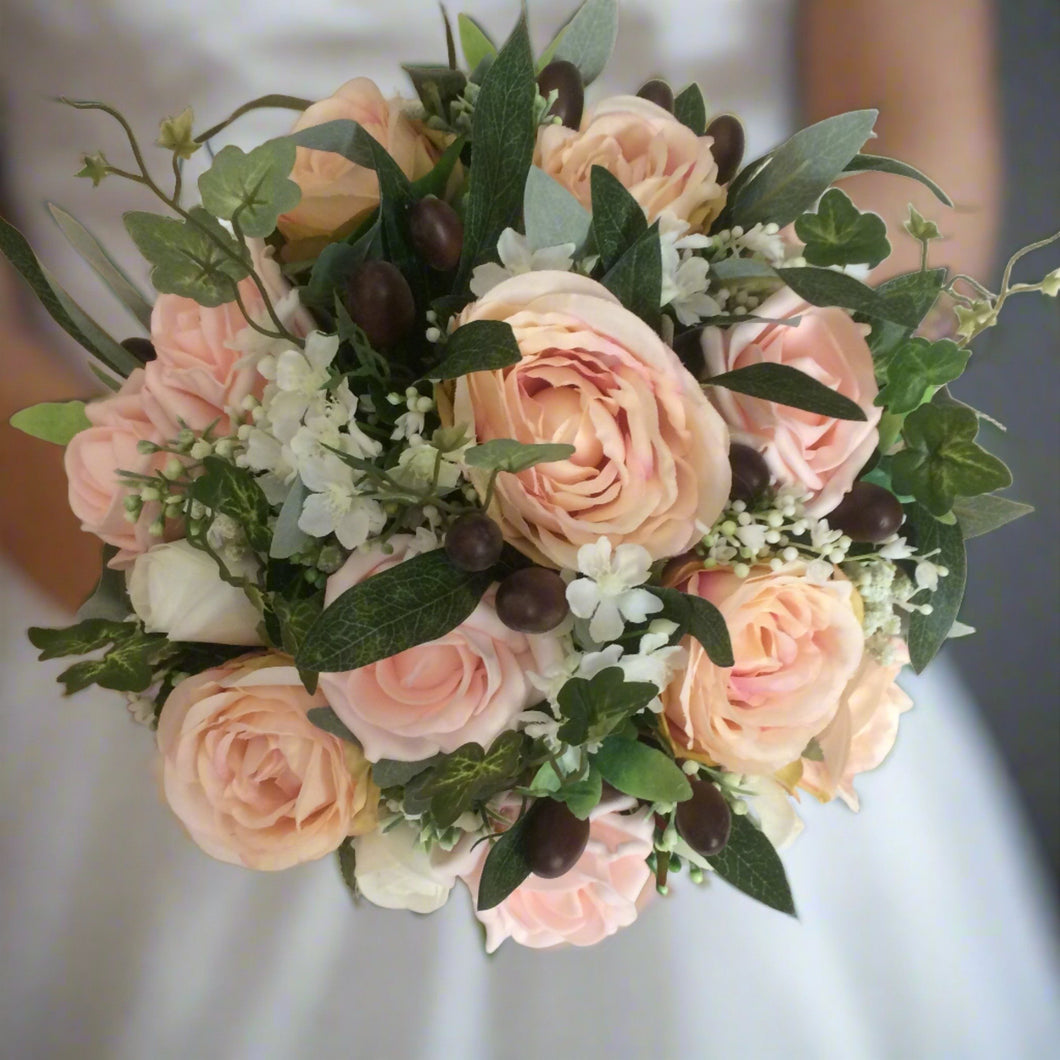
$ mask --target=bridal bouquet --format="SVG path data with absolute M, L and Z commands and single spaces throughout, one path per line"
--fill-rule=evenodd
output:
M 117 120 L 128 136 L 128 159 L 87 156 L 79 177 L 146 185 L 162 211 L 125 213 L 126 231 L 151 267 L 147 298 L 73 217 L 51 207 L 65 233 L 150 335 L 115 341 L 63 292 L 14 228 L 0 224 L 0 245 L 57 321 L 98 359 L 109 397 L 27 408 L 13 422 L 64 447 L 72 510 L 106 546 L 101 582 L 71 628 L 30 630 L 42 659 L 84 655 L 59 677 L 68 694 L 94 684 L 123 693 L 133 714 L 155 731 L 164 797 L 193 840 L 214 858 L 272 871 L 335 853 L 350 890 L 378 905 L 431 913 L 463 882 L 492 951 L 508 936 L 529 947 L 594 944 L 627 924 L 679 872 L 698 884 L 717 877 L 786 914 L 795 910 L 778 851 L 797 835 L 800 797 L 858 805 L 854 779 L 886 757 L 910 701 L 894 681 L 905 663 L 920 672 L 959 625 L 967 540 L 1030 510 L 994 492 L 1011 484 L 1007 468 L 975 441 L 981 415 L 949 394 L 975 338 L 1015 290 L 1058 292 L 1060 269 L 1037 284 L 1013 284 L 1009 266 L 999 293 L 925 263 L 936 225 L 913 211 L 902 237 L 923 243 L 925 266 L 872 287 L 863 279 L 891 253 L 884 224 L 834 185 L 848 174 L 875 169 L 942 191 L 908 164 L 862 152 L 877 115 L 866 109 L 810 126 L 746 166 L 738 120 L 710 113 L 696 84 L 674 93 L 664 81 L 584 107 L 584 89 L 601 71 L 616 36 L 614 0 L 587 0 L 535 61 L 523 22 L 499 49 L 470 17 L 447 29 L 448 64 L 405 66 L 419 99 L 386 99 L 371 81 L 356 77 L 320 103 L 267 95 L 201 132 L 189 109 L 161 123 L 157 167 L 120 113 L 102 102 L 63 101 Z M 247 151 L 218 141 L 243 112 L 266 105 L 301 110 L 293 131 Z M 956 309 L 955 340 L 917 334 L 941 297 Z

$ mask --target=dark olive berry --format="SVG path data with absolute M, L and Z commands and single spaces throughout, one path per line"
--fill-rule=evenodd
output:
M 706 134 L 714 139 L 711 150 L 718 167 L 718 183 L 728 185 L 738 170 L 743 157 L 745 145 L 745 136 L 742 124 L 737 118 L 731 115 L 723 114 L 713 119 L 707 127 Z
M 476 572 L 486 570 L 495 564 L 500 557 L 505 542 L 499 525 L 483 512 L 469 512 L 458 518 L 447 531 L 445 539 L 445 549 L 451 562 L 462 570 Z
M 836 508 L 825 516 L 829 526 L 842 532 L 855 542 L 880 543 L 898 531 L 904 517 L 902 505 L 890 491 L 873 483 L 860 481 L 855 483 Z
M 546 99 L 554 88 L 557 92 L 557 99 L 549 113 L 560 118 L 562 124 L 570 128 L 578 129 L 581 121 L 584 104 L 584 88 L 580 70 L 572 63 L 565 60 L 558 60 L 548 64 L 537 76 L 538 91 Z
M 770 476 L 768 467 L 762 455 L 751 447 L 737 443 L 731 443 L 729 453 L 729 459 L 732 472 L 732 484 L 729 497 L 734 500 L 740 500 L 747 504 L 751 504 L 760 497 L 769 484 Z
M 524 838 L 526 855 L 533 873 L 540 877 L 551 879 L 562 876 L 574 866 L 586 848 L 590 830 L 590 821 L 577 819 L 564 803 L 550 799 L 543 799 L 538 801 L 530 811 Z
M 693 850 L 705 857 L 710 857 L 718 853 L 727 843 L 731 826 L 731 811 L 723 795 L 710 781 L 695 779 L 690 781 L 693 793 L 690 799 L 678 803 L 675 818 L 677 831 Z
M 674 109 L 674 95 L 671 87 L 666 81 L 659 79 L 652 79 L 645 83 L 637 92 L 637 96 L 653 103 L 672 113 Z
M 140 337 L 131 337 L 121 341 L 120 345 L 141 362 L 145 364 L 155 359 L 156 355 L 155 347 L 149 339 Z
M 416 318 L 416 307 L 410 287 L 401 272 L 391 263 L 379 260 L 365 261 L 354 268 L 347 281 L 345 302 L 352 320 L 362 328 L 372 346 L 379 349 L 391 346 L 406 336 L 412 328 Z
M 448 203 L 434 196 L 427 196 L 413 205 L 408 212 L 409 233 L 413 244 L 428 265 L 441 271 L 448 271 L 456 267 L 460 260 L 463 244 L 463 224 L 458 214 Z
M 552 630 L 567 616 L 569 609 L 566 597 L 566 586 L 557 572 L 541 567 L 528 567 L 511 573 L 501 581 L 497 591 L 495 607 L 500 620 L 509 628 L 526 633 L 543 633 Z

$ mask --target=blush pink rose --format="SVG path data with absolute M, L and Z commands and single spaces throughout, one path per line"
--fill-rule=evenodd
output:
M 836 715 L 846 687 L 862 662 L 864 639 L 851 582 L 839 577 L 820 583 L 808 579 L 806 563 L 797 560 L 776 570 L 757 568 L 744 580 L 727 570 L 698 570 L 676 587 L 708 600 L 717 606 L 726 622 L 733 646 L 734 667 L 716 667 L 698 642 L 688 639 L 689 661 L 684 673 L 676 677 L 661 695 L 675 749 L 708 758 L 732 771 L 769 774 L 799 759 L 810 740 L 820 734 Z
M 145 374 L 143 369 L 137 369 L 130 375 L 116 395 L 86 404 L 86 414 L 92 425 L 76 434 L 67 446 L 64 457 L 70 508 L 81 521 L 81 528 L 120 550 L 110 565 L 122 569 L 130 566 L 137 555 L 146 551 L 161 539 L 151 535 L 150 528 L 162 512 L 158 502 L 146 503 L 137 521 L 130 523 L 126 517 L 125 500 L 131 493 L 119 471 L 150 475 L 160 470 L 169 458 L 166 454 L 144 455 L 137 447 L 142 440 L 158 444 L 175 435 L 177 428 L 172 422 L 164 431 L 145 412 L 143 396 Z M 173 537 L 174 525 L 168 524 L 166 537 Z
M 712 525 L 727 500 L 731 482 L 727 429 L 695 380 L 665 343 L 601 284 L 578 274 L 540 270 L 505 280 L 464 311 L 459 321 L 504 320 L 511 325 L 523 359 L 500 371 L 472 373 L 456 381 L 452 420 L 470 425 L 477 443 L 508 437 L 523 443 L 568 443 L 576 450 L 570 458 L 498 476 L 491 513 L 509 542 L 539 563 L 574 569 L 578 548 L 607 536 L 615 547 L 627 542 L 644 546 L 654 560 L 671 557 L 689 548 L 702 535 L 697 525 Z M 486 476 L 472 473 L 477 488 L 484 493 Z
M 890 752 L 896 740 L 900 714 L 912 707 L 913 701 L 895 682 L 909 655 L 904 643 L 896 642 L 895 661 L 885 666 L 866 653 L 860 667 L 845 690 L 834 720 L 816 737 L 823 761 L 803 760 L 801 786 L 825 802 L 838 794 L 853 811 L 859 808 L 858 796 L 853 787 L 853 779 L 859 774 L 876 768 Z
M 556 125 L 546 125 L 539 127 L 533 162 L 574 194 L 586 209 L 591 210 L 591 168 L 597 164 L 612 173 L 639 203 L 651 223 L 663 212 L 688 223 L 694 231 L 705 230 L 723 207 L 727 193 L 717 182 L 718 170 L 711 148 L 714 140 L 707 136 L 697 136 L 664 108 L 636 96 L 619 96 L 606 99 L 585 115 L 579 131 Z
M 320 687 L 334 711 L 360 741 L 368 758 L 373 762 L 383 758 L 405 761 L 421 760 L 439 752 L 450 753 L 469 741 L 488 747 L 499 734 L 513 727 L 517 715 L 541 698 L 527 676 L 531 672 L 543 672 L 562 659 L 561 641 L 553 634 L 527 635 L 507 628 L 497 616 L 493 604 L 495 592 L 492 588 L 462 625 L 438 639 L 352 671 L 320 674 Z M 404 560 L 413 538 L 398 534 L 389 540 L 395 551 L 389 556 L 376 547 L 355 551 L 343 567 L 329 578 L 325 596 L 325 607 L 351 586 Z
M 654 822 L 648 806 L 634 811 L 637 801 L 624 795 L 601 802 L 590 814 L 590 835 L 584 854 L 567 873 L 552 880 L 531 875 L 500 904 L 489 910 L 475 912 L 487 931 L 486 952 L 493 953 L 507 937 L 529 948 L 546 949 L 567 945 L 592 946 L 631 924 L 655 892 L 653 874 L 645 860 L 653 850 Z M 473 868 L 461 876 L 471 891 L 476 907 L 483 866 L 489 847 L 484 843 L 475 849 L 480 854 Z
M 352 231 L 358 222 L 379 204 L 378 178 L 373 170 L 354 164 L 336 153 L 299 148 L 291 179 L 301 187 L 302 198 L 298 206 L 280 217 L 278 228 L 290 241 L 323 240 Z M 408 116 L 409 102 L 401 99 L 386 100 L 372 80 L 362 77 L 347 81 L 332 96 L 309 107 L 291 129 L 296 132 L 334 120 L 355 120 L 384 147 L 409 179 L 418 179 L 430 171 L 438 154 L 431 142 Z
M 871 352 L 865 340 L 869 326 L 855 323 L 845 311 L 834 307 L 812 307 L 786 288 L 766 299 L 754 312 L 758 315 L 780 320 L 800 316 L 798 324 L 746 323 L 725 330 L 709 327 L 703 330 L 702 347 L 710 376 L 760 363 L 784 364 L 800 370 L 858 404 L 866 414 L 866 421 L 839 420 L 720 388 L 711 388 L 712 400 L 728 424 L 734 440 L 760 450 L 774 477 L 782 483 L 800 485 L 813 495 L 806 512 L 819 517 L 832 510 L 852 486 L 856 476 L 876 448 L 882 409 L 872 404 L 878 392 Z
M 190 299 L 171 294 L 160 294 L 152 311 L 151 338 L 157 357 L 147 364 L 144 400 L 148 414 L 158 423 L 179 421 L 199 432 L 214 423 L 216 437 L 232 433 L 232 424 L 225 410 L 238 405 L 248 394 L 260 398 L 266 382 L 255 367 L 258 357 L 237 345 L 237 338 L 249 327 L 245 316 L 235 301 L 207 308 Z M 306 336 L 315 324 L 306 310 L 288 297 L 292 291 L 261 241 L 251 241 L 254 264 L 272 304 L 285 326 L 296 335 Z M 250 277 L 240 282 L 239 293 L 248 312 L 262 326 L 274 327 L 257 286 Z
M 327 705 L 322 694 L 308 695 L 295 670 L 278 656 L 258 655 L 245 657 L 181 681 L 166 700 L 159 718 L 157 740 L 162 757 L 163 795 L 191 837 L 206 853 L 222 861 L 262 870 L 278 870 L 325 856 L 337 849 L 346 838 L 375 828 L 378 796 L 361 749 L 316 727 L 306 716 L 311 708 Z

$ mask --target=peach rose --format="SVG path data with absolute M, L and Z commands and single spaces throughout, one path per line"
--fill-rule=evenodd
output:
M 776 570 L 757 568 L 744 580 L 727 570 L 698 570 L 676 587 L 709 600 L 720 609 L 730 633 L 735 663 L 731 668 L 716 667 L 698 642 L 688 639 L 689 659 L 686 670 L 663 691 L 662 699 L 675 749 L 711 759 L 731 771 L 769 774 L 798 759 L 805 748 L 836 716 L 844 690 L 862 661 L 865 637 L 853 605 L 853 585 L 839 576 L 821 584 L 807 578 L 807 565 L 799 559 Z
M 257 356 L 238 346 L 236 339 L 248 327 L 247 320 L 236 301 L 207 308 L 190 299 L 171 294 L 160 294 L 152 311 L 151 338 L 158 357 L 147 364 L 144 399 L 147 412 L 156 423 L 179 420 L 198 432 L 216 422 L 215 435 L 232 434 L 231 422 L 225 410 L 238 405 L 248 394 L 260 398 L 266 382 L 256 369 Z M 252 241 L 252 254 L 256 270 L 284 325 L 295 334 L 305 336 L 315 326 L 307 311 L 296 302 L 286 298 L 292 290 L 261 241 Z M 256 284 L 249 277 L 237 285 L 245 307 L 259 324 L 274 328 Z
M 87 404 L 86 414 L 92 425 L 76 434 L 66 448 L 64 459 L 70 508 L 81 521 L 81 529 L 92 533 L 120 551 L 110 565 L 121 569 L 130 566 L 137 555 L 144 552 L 159 540 L 150 534 L 150 526 L 162 512 L 157 502 L 145 504 L 140 518 L 132 523 L 127 520 L 124 503 L 130 489 L 117 472 L 124 471 L 149 475 L 159 470 L 169 458 L 166 454 L 145 455 L 138 450 L 140 440 L 158 444 L 175 435 L 177 428 L 172 422 L 164 432 L 146 414 L 143 397 L 145 374 L 143 369 L 135 369 L 116 395 Z
M 262 870 L 278 870 L 328 855 L 350 835 L 359 835 L 375 827 L 379 793 L 370 779 L 369 766 L 359 748 L 316 727 L 307 717 L 309 709 L 326 705 L 323 695 L 308 695 L 295 670 L 278 656 L 250 655 L 184 680 L 175 687 L 161 710 L 157 733 L 165 798 L 192 838 L 207 853 L 219 860 Z
M 471 425 L 477 443 L 508 437 L 524 443 L 570 443 L 576 450 L 569 459 L 539 465 L 517 475 L 499 475 L 490 514 L 501 526 L 507 541 L 539 563 L 575 569 L 577 549 L 606 535 L 615 547 L 627 542 L 645 546 L 653 560 L 674 556 L 690 547 L 701 536 L 696 524 L 712 525 L 727 500 L 731 482 L 728 431 L 695 380 L 655 332 L 627 309 L 602 285 L 578 274 L 539 270 L 504 281 L 463 311 L 459 322 L 488 319 L 508 321 L 522 353 L 521 362 L 500 371 L 472 373 L 457 380 L 452 413 L 455 422 Z M 486 475 L 474 474 L 475 486 L 484 493 Z
M 475 912 L 487 931 L 486 952 L 493 953 L 507 937 L 529 948 L 546 949 L 567 945 L 591 946 L 631 924 L 655 892 L 653 875 L 645 860 L 653 849 L 654 823 L 648 806 L 631 813 L 637 801 L 623 795 L 602 802 L 591 812 L 589 841 L 580 859 L 566 874 L 552 880 L 531 875 L 500 904 L 489 910 Z M 482 869 L 488 850 L 487 844 L 478 845 L 479 859 L 472 869 L 462 876 L 477 904 Z
M 511 630 L 498 619 L 493 604 L 495 592 L 492 588 L 462 625 L 440 638 L 352 671 L 320 674 L 320 687 L 332 708 L 361 742 L 370 761 L 386 758 L 402 761 L 416 761 L 440 752 L 450 753 L 469 741 L 488 747 L 499 734 L 512 727 L 517 716 L 541 697 L 528 678 L 528 672 L 543 672 L 563 658 L 560 640 L 552 634 L 528 635 Z M 404 560 L 414 538 L 397 534 L 388 542 L 395 548 L 392 556 L 372 547 L 355 551 L 340 570 L 328 578 L 325 607 L 351 586 Z
M 857 403 L 866 413 L 866 421 L 839 420 L 720 388 L 711 388 L 712 400 L 730 427 L 733 440 L 760 449 L 772 473 L 781 483 L 801 485 L 813 494 L 806 511 L 812 516 L 823 516 L 838 504 L 877 445 L 881 409 L 872 404 L 878 392 L 871 352 L 865 340 L 869 326 L 855 323 L 843 309 L 810 306 L 786 287 L 765 300 L 755 311 L 757 315 L 781 320 L 800 315 L 797 325 L 747 322 L 724 331 L 710 326 L 702 331 L 702 347 L 708 372 L 711 376 L 762 362 L 784 364 L 800 370 Z
M 717 182 L 718 170 L 711 149 L 713 138 L 697 136 L 667 111 L 653 103 L 635 96 L 617 96 L 604 100 L 584 117 L 579 131 L 554 124 L 539 127 L 533 162 L 573 193 L 586 208 L 591 210 L 591 168 L 598 164 L 613 174 L 639 203 L 651 223 L 663 212 L 688 223 L 695 232 L 707 229 L 724 205 L 726 192 Z
M 379 204 L 378 179 L 374 171 L 352 163 L 336 153 L 299 148 L 291 179 L 301 187 L 302 199 L 298 206 L 280 217 L 278 228 L 291 241 L 317 239 L 322 242 L 353 230 L 362 218 Z M 418 179 L 430 171 L 437 157 L 435 147 L 407 116 L 408 102 L 401 99 L 386 100 L 372 80 L 362 77 L 347 81 L 332 96 L 309 107 L 294 124 L 293 133 L 334 120 L 355 120 L 384 147 L 409 179 Z
M 803 759 L 801 786 L 824 802 L 838 794 L 849 807 L 856 811 L 859 807 L 858 797 L 853 787 L 853 777 L 877 767 L 891 750 L 896 740 L 900 714 L 912 707 L 912 699 L 896 684 L 896 679 L 908 657 L 908 650 L 899 641 L 895 661 L 885 666 L 866 653 L 861 665 L 845 691 L 834 719 L 816 738 L 823 756 L 822 762 Z

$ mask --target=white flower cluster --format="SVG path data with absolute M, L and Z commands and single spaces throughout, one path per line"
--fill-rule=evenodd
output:
M 694 252 L 711 247 L 711 237 L 688 232 L 689 224 L 665 212 L 659 217 L 662 258 L 662 287 L 660 303 L 661 307 L 671 306 L 679 323 L 686 326 L 694 325 L 704 318 L 719 315 L 722 311 L 721 304 L 708 293 L 710 265 L 706 258 L 699 256 Z
M 511 228 L 505 228 L 498 240 L 497 249 L 501 264 L 489 262 L 476 267 L 473 271 L 469 286 L 476 298 L 480 298 L 506 279 L 533 271 L 547 270 L 570 271 L 573 266 L 574 243 L 566 243 L 556 246 L 531 250 L 527 238 Z

